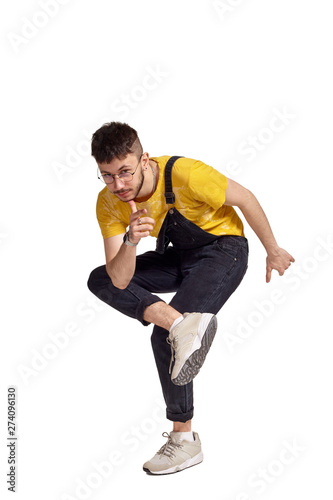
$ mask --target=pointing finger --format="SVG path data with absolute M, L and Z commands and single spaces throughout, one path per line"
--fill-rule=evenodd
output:
M 266 277 L 266 283 L 269 283 L 271 279 L 271 275 L 272 269 L 271 267 L 267 266 Z
M 134 201 L 135 200 L 132 200 L 128 201 L 128 203 L 131 209 L 132 214 L 136 213 L 137 211 L 136 205 Z

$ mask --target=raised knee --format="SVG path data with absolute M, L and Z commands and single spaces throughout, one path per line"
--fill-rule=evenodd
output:
M 87 284 L 88 289 L 94 294 L 96 294 L 101 288 L 105 282 L 108 277 L 109 282 L 110 280 L 106 272 L 106 266 L 99 266 L 91 272 L 88 279 Z

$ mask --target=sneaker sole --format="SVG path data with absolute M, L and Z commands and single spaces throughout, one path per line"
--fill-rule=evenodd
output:
M 200 464 L 203 460 L 203 454 L 201 451 L 199 454 L 194 457 L 189 459 L 182 464 L 171 468 L 160 471 L 156 471 L 156 472 L 150 470 L 150 469 L 143 467 L 143 470 L 149 475 L 165 475 L 177 473 L 194 466 Z
M 185 385 L 191 382 L 199 372 L 204 362 L 208 352 L 214 339 L 217 328 L 217 320 L 216 316 L 213 316 L 208 325 L 201 340 L 201 347 L 194 351 L 192 355 L 186 360 L 182 368 L 176 378 L 172 379 L 172 383 L 180 386 Z

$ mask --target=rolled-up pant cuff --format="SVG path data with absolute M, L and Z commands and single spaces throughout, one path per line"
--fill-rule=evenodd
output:
M 150 294 L 151 295 L 145 297 L 138 303 L 136 311 L 136 319 L 141 322 L 144 326 L 147 326 L 151 324 L 151 323 L 144 320 L 143 317 L 144 312 L 147 307 L 157 302 L 164 302 L 162 299 L 157 296 Z
M 166 416 L 168 420 L 176 422 L 181 422 L 185 423 L 187 421 L 193 419 L 194 409 L 193 409 L 186 413 L 180 413 L 178 414 L 172 413 L 167 410 L 166 412 Z

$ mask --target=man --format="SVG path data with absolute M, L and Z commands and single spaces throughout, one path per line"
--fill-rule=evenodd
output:
M 152 345 L 166 406 L 166 417 L 173 422 L 173 430 L 170 434 L 164 433 L 167 441 L 151 460 L 144 464 L 143 469 L 150 474 L 170 474 L 200 463 L 203 459 L 199 435 L 190 429 L 193 415 L 193 378 L 198 374 L 213 340 L 216 329 L 216 314 L 241 282 L 247 269 L 248 245 L 243 229 L 243 224 L 233 207 L 239 208 L 267 251 L 266 268 L 266 282 L 270 281 L 273 268 L 282 275 L 294 260 L 290 254 L 278 246 L 266 217 L 255 196 L 248 190 L 204 163 L 189 158 L 164 156 L 150 158 L 148 153 L 144 152 L 136 131 L 127 124 L 114 122 L 104 125 L 92 135 L 92 154 L 98 165 L 98 176 L 106 185 L 99 194 L 97 204 L 97 217 L 104 240 L 106 264 L 92 271 L 87 284 L 91 292 L 112 307 L 146 325 L 153 323 Z M 137 245 L 149 235 L 157 238 L 156 250 L 137 255 Z M 166 304 L 157 294 L 175 292 L 170 304 Z

